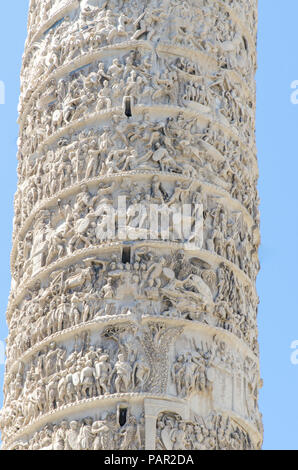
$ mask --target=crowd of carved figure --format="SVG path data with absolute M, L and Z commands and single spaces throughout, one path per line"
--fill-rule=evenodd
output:
M 168 119 L 151 119 L 149 111 L 128 121 L 119 114 L 115 114 L 102 129 L 95 128 L 73 133 L 71 137 L 60 137 L 55 145 L 45 150 L 43 155 L 30 157 L 30 140 L 39 138 L 38 134 L 32 134 L 34 126 L 28 128 L 28 138 L 24 142 L 20 156 L 18 172 L 21 184 L 26 180 L 30 181 L 36 170 L 39 179 L 49 172 L 49 165 L 53 164 L 56 172 L 60 168 L 66 176 L 66 181 L 60 183 L 60 189 L 87 178 L 139 169 L 160 171 L 185 175 L 190 178 L 199 174 L 210 183 L 217 185 L 233 193 L 245 188 L 255 189 L 257 174 L 251 163 L 251 158 L 236 139 L 225 134 L 213 123 L 209 121 L 204 124 L 200 123 L 200 116 L 187 119 L 181 113 Z M 218 180 L 210 180 L 212 171 L 220 173 Z M 239 173 L 239 182 L 231 178 Z M 73 171 L 66 171 L 70 163 Z M 50 197 L 49 189 L 45 197 Z M 70 175 L 73 181 L 67 180 Z M 35 143 L 32 149 L 37 148 Z
M 233 333 L 246 341 L 253 350 L 257 353 L 256 318 L 256 311 L 258 300 L 251 286 L 238 280 L 233 271 L 227 264 L 222 263 L 215 269 L 202 259 L 197 257 L 189 258 L 181 251 L 162 256 L 148 250 L 139 248 L 132 259 L 125 262 L 115 254 L 109 260 L 92 257 L 75 264 L 53 270 L 46 284 L 38 282 L 26 288 L 25 297 L 13 307 L 8 318 L 10 330 L 10 335 L 7 341 L 7 356 L 15 358 L 48 336 L 78 325 L 104 317 L 124 315 L 136 312 L 144 316 L 148 315 L 191 320 L 220 327 Z M 22 318 L 22 330 L 19 329 L 19 318 Z M 52 254 L 48 249 L 48 257 Z
M 23 427 L 37 419 L 41 415 L 47 413 L 65 405 L 73 404 L 82 400 L 108 395 L 114 393 L 130 393 L 144 392 L 143 388 L 150 374 L 149 364 L 140 356 L 125 358 L 124 354 L 119 353 L 115 359 L 111 358 L 110 351 L 104 351 L 100 348 L 89 347 L 88 351 L 74 351 L 66 358 L 66 349 L 57 347 L 55 343 L 51 343 L 47 352 L 41 351 L 35 361 L 31 362 L 31 367 L 26 373 L 18 372 L 12 386 L 15 400 L 12 402 L 8 401 L 6 409 L 7 417 L 5 424 L 6 429 L 11 425 L 15 432 L 14 424 L 16 420 Z M 12 406 L 16 416 L 8 414 Z M 26 377 L 24 381 L 22 376 Z
M 256 9 L 255 0 L 79 0 L 31 0 L 28 23 L 29 33 L 24 56 L 21 81 L 18 186 L 14 204 L 15 209 L 12 258 L 12 284 L 7 315 L 10 332 L 7 341 L 7 370 L 4 387 L 5 405 L 0 415 L 1 439 L 15 449 L 92 450 L 144 450 L 146 415 L 133 413 L 129 406 L 94 416 L 93 403 L 107 410 L 104 401 L 154 397 L 188 403 L 199 398 L 201 407 L 231 411 L 262 434 L 262 425 L 257 403 L 261 384 L 258 367 L 257 316 L 258 298 L 254 287 L 258 271 L 259 221 L 257 181 L 258 175 L 254 134 Z M 223 415 L 193 416 L 189 421 L 170 411 L 159 414 L 156 427 L 157 450 L 252 449 L 255 445 L 239 423 Z M 90 407 L 90 417 L 83 418 L 82 407 Z M 152 231 L 153 206 L 158 220 Z M 77 416 L 66 413 L 72 407 L 80 411 Z M 39 420 L 47 421 L 51 423 L 40 429 Z M 185 216 L 185 207 L 192 208 Z
M 36 96 L 26 112 L 27 116 L 21 138 L 30 140 L 30 132 L 32 128 L 39 129 L 34 142 L 31 138 L 31 148 L 35 150 L 52 135 L 74 122 L 83 120 L 89 115 L 125 105 L 129 105 L 125 112 L 131 115 L 136 105 L 142 106 L 169 105 L 199 111 L 217 121 L 224 126 L 229 126 L 244 139 L 248 139 L 249 131 L 254 124 L 254 115 L 252 107 L 252 100 L 244 95 L 241 86 L 232 83 L 226 72 L 221 73 L 192 75 L 179 72 L 182 63 L 180 59 L 175 59 L 171 64 L 164 58 L 158 59 L 159 75 L 153 74 L 155 68 L 151 55 L 144 56 L 137 52 L 132 52 L 122 59 L 110 59 L 108 63 L 96 62 L 59 80 L 50 82 L 45 96 L 44 91 Z
M 25 363 L 19 362 L 14 371 L 6 375 L 5 386 L 5 406 L 1 418 L 1 426 L 9 436 L 25 426 L 32 423 L 42 415 L 67 405 L 93 398 L 122 393 L 153 393 L 156 383 L 162 383 L 162 374 L 164 369 L 171 371 L 166 377 L 164 392 L 183 398 L 199 393 L 212 393 L 214 381 L 218 380 L 217 374 L 224 371 L 234 377 L 239 376 L 245 389 L 246 410 L 247 416 L 252 420 L 257 411 L 258 390 L 260 386 L 257 365 L 249 356 L 244 360 L 219 339 L 210 344 L 193 340 L 189 342 L 189 348 L 183 352 L 179 351 L 173 363 L 164 355 L 164 363 L 160 358 L 160 365 L 156 364 L 154 354 L 159 355 L 164 342 L 172 341 L 179 332 L 174 328 L 167 337 L 164 325 L 153 325 L 138 327 L 134 322 L 121 327 L 109 327 L 103 330 L 100 345 L 91 345 L 92 333 L 83 330 L 68 347 L 52 342 L 37 352 Z M 155 351 L 149 346 L 154 343 Z
M 172 118 L 156 121 L 150 120 L 150 115 L 146 114 L 140 118 L 127 123 L 118 115 L 114 116 L 112 122 L 101 130 L 95 129 L 74 134 L 70 137 L 59 139 L 55 146 L 45 151 L 44 155 L 33 158 L 29 157 L 26 147 L 30 138 L 22 150 L 27 157 L 20 156 L 18 172 L 20 180 L 20 186 L 15 198 L 15 235 L 24 223 L 34 207 L 64 190 L 92 178 L 108 176 L 112 179 L 115 174 L 134 172 L 144 173 L 149 171 L 176 174 L 185 178 L 198 179 L 230 194 L 232 198 L 238 200 L 248 211 L 257 222 L 258 218 L 257 174 L 244 150 L 210 123 L 204 129 L 199 123 L 197 118 L 187 120 L 180 115 L 176 119 Z M 31 128 L 29 135 L 39 137 Z M 112 132 L 116 125 L 116 133 Z
M 28 42 L 30 45 L 30 40 L 44 24 L 48 22 L 67 6 L 72 4 L 77 7 L 78 3 L 77 0 L 31 0 L 30 5 L 28 21 L 28 30 L 31 32 L 28 38 Z M 255 0 L 222 0 L 217 3 L 220 5 L 209 5 L 209 10 L 216 9 L 221 12 L 220 6 L 223 5 L 232 13 L 242 21 L 252 36 L 256 30 L 256 5 Z M 140 3 L 142 8 L 142 2 L 131 2 L 128 5 L 124 0 L 120 1 L 110 0 L 103 0 L 93 1 L 86 0 L 81 2 L 84 8 L 88 11 L 88 4 L 89 6 L 97 5 L 98 9 L 104 10 L 106 7 L 119 14 L 123 11 L 132 15 L 136 10 L 137 3 Z M 195 7 L 205 6 L 205 10 L 207 11 L 207 2 L 203 0 L 200 2 L 196 2 Z M 177 6 L 178 2 L 173 1 L 171 5 Z M 185 2 L 185 7 L 188 3 L 188 2 Z M 190 6 L 193 4 L 189 3 Z
M 138 420 L 127 408 L 127 413 L 123 424 L 121 423 L 119 413 L 111 412 L 101 416 L 97 419 L 90 417 L 78 420 L 64 420 L 57 424 L 48 424 L 39 431 L 35 433 L 29 441 L 19 441 L 14 444 L 14 450 L 44 450 L 67 451 L 79 450 L 82 451 L 90 450 L 94 451 L 99 450 L 143 450 L 145 445 L 145 420 L 142 414 Z
M 36 215 L 21 241 L 15 243 L 17 251 L 14 256 L 18 261 L 14 266 L 13 277 L 17 285 L 43 267 L 47 267 L 61 258 L 74 255 L 77 250 L 99 247 L 106 243 L 121 240 L 131 241 L 148 239 L 149 233 L 151 239 L 183 243 L 193 243 L 195 248 L 201 248 L 219 256 L 234 264 L 254 281 L 259 269 L 257 256 L 258 232 L 255 225 L 249 227 L 243 215 L 239 210 L 233 211 L 226 209 L 223 198 L 201 192 L 200 183 L 194 182 L 161 180 L 156 176 L 148 180 L 145 176 L 141 181 L 136 178 L 131 180 L 127 178 L 121 180 L 97 184 L 90 191 L 88 185 L 83 184 L 77 187 L 77 192 L 67 199 L 59 200 L 58 212 L 56 203 Z M 164 228 L 164 221 L 159 220 L 158 214 L 164 214 L 170 225 Z M 122 205 L 125 215 L 125 235 L 121 229 L 123 222 Z M 35 255 L 42 252 L 40 263 L 36 264 Z M 165 239 L 165 229 L 168 234 Z M 185 208 L 189 208 L 188 214 Z M 153 239 L 153 227 L 155 235 Z
M 19 450 L 119 450 L 144 450 L 145 436 L 144 415 L 138 419 L 129 412 L 124 425 L 120 426 L 118 413 L 111 413 L 104 417 L 101 417 L 97 420 L 91 417 L 87 417 L 82 420 L 64 420 L 56 424 L 49 424 L 34 434 L 30 441 L 15 442 L 14 449 Z M 199 415 L 190 420 L 184 420 L 177 414 L 165 412 L 158 417 L 156 428 L 156 449 L 161 451 L 178 450 L 252 450 L 256 449 L 248 434 L 241 426 L 231 419 L 219 414 L 213 414 L 204 418 Z
M 170 43 L 172 47 L 184 47 L 213 57 L 218 67 L 225 69 L 234 69 L 244 76 L 253 74 L 255 67 L 253 60 L 252 50 L 255 39 L 236 21 L 222 2 L 212 2 L 188 0 L 181 2 L 174 0 L 157 0 L 148 7 L 147 2 L 139 1 L 121 2 L 113 0 L 103 1 L 99 9 L 85 4 L 88 2 L 68 2 L 73 4 L 73 9 L 63 16 L 63 8 L 60 4 L 61 16 L 52 15 L 57 21 L 32 43 L 28 45 L 23 64 L 22 82 L 24 91 L 28 89 L 39 77 L 76 58 L 89 52 L 94 52 L 108 46 L 115 46 L 121 43 L 145 41 L 149 47 L 155 48 L 159 45 Z M 246 26 L 249 16 L 254 26 L 254 11 L 253 7 L 245 18 Z M 34 4 L 34 15 L 40 27 L 47 21 L 39 23 L 40 19 L 39 15 L 35 16 L 36 9 Z M 44 5 L 41 15 L 45 18 L 47 9 Z M 34 30 L 31 25 L 32 36 Z
M 179 415 L 172 413 L 164 413 L 159 416 L 157 424 L 157 434 L 156 449 L 164 451 L 173 450 L 253 450 L 254 446 L 250 439 L 249 434 L 234 421 L 221 415 L 213 414 L 205 418 L 199 416 L 195 416 L 194 420 L 183 420 Z

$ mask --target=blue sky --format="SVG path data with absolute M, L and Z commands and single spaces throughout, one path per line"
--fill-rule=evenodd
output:
M 262 269 L 258 279 L 258 289 L 260 298 L 259 323 L 261 358 L 261 368 L 264 385 L 261 395 L 260 404 L 264 418 L 265 434 L 264 449 L 298 449 L 298 366 L 291 363 L 291 342 L 298 339 L 298 277 L 297 273 L 298 259 L 298 194 L 298 160 L 297 156 L 298 140 L 298 106 L 291 103 L 291 83 L 298 78 L 298 31 L 297 26 L 298 0 L 259 0 L 259 26 L 257 87 L 258 91 L 257 112 L 257 139 L 260 174 L 259 188 L 261 197 L 262 243 L 260 254 Z M 28 1 L 23 0 L 12 3 L 2 2 L 0 21 L 0 80 L 6 85 L 6 105 L 0 105 L 0 152 L 1 158 L 0 211 L 2 215 L 0 237 L 0 339 L 4 340 L 7 333 L 5 314 L 10 285 L 9 264 L 13 210 L 13 198 L 17 183 L 16 174 L 17 108 L 19 89 L 19 75 L 26 31 Z M 2 402 L 2 390 L 4 366 L 0 365 L 0 399 Z

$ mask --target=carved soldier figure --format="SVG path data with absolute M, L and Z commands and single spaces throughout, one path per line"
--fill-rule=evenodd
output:
M 81 389 L 82 397 L 85 398 L 90 398 L 94 396 L 95 394 L 95 370 L 92 366 L 92 361 L 87 361 L 86 365 L 83 369 L 81 373 L 80 381 L 82 385 Z
M 95 364 L 95 369 L 97 384 L 97 391 L 98 395 L 106 394 L 110 393 L 111 378 L 112 372 L 112 368 L 109 362 L 109 356 L 106 354 L 101 354 L 97 362 Z
M 255 89 L 254 85 L 257 1 L 167 0 L 31 0 L 26 44 L 21 73 L 21 85 L 18 150 L 18 188 L 14 201 L 15 216 L 11 259 L 12 281 L 7 313 L 9 327 L 4 406 L 0 421 L 3 449 L 90 450 L 141 450 L 146 444 L 164 451 L 259 448 L 262 440 L 262 424 L 257 405 L 260 382 L 258 363 L 256 278 L 258 270 L 259 223 L 254 122 Z M 121 198 L 126 198 L 129 207 L 123 215 Z
M 125 362 L 124 355 L 119 353 L 118 358 L 114 368 L 114 372 L 116 375 L 115 384 L 115 388 L 117 393 L 124 393 L 128 391 L 131 383 L 132 373 L 132 368 L 129 363 L 126 360 Z

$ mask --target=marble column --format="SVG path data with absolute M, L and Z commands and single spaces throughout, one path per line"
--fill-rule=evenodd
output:
M 8 329 L 4 408 L 1 413 L 3 449 L 104 450 L 260 449 L 262 442 L 262 419 L 258 407 L 258 394 L 261 386 L 257 326 L 258 297 L 255 284 L 258 271 L 259 221 L 257 184 L 258 174 L 255 139 L 255 93 L 257 0 L 30 0 L 28 30 L 21 74 L 21 94 L 19 108 L 18 175 L 11 260 L 12 284 L 7 313 Z

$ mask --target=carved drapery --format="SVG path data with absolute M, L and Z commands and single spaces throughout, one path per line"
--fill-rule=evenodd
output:
M 0 414 L 4 448 L 37 449 L 176 449 L 258 449 L 262 441 L 262 424 L 257 402 L 261 384 L 258 361 L 256 276 L 258 272 L 259 218 L 257 185 L 258 173 L 255 142 L 256 1 L 172 0 L 129 1 L 99 0 L 31 0 L 27 38 L 21 74 L 19 157 L 12 254 L 12 285 L 7 314 L 9 329 L 4 407 Z M 191 207 L 188 231 L 177 226 L 181 207 Z M 153 231 L 150 225 L 152 206 L 161 215 Z M 169 219 L 168 231 L 162 230 Z

